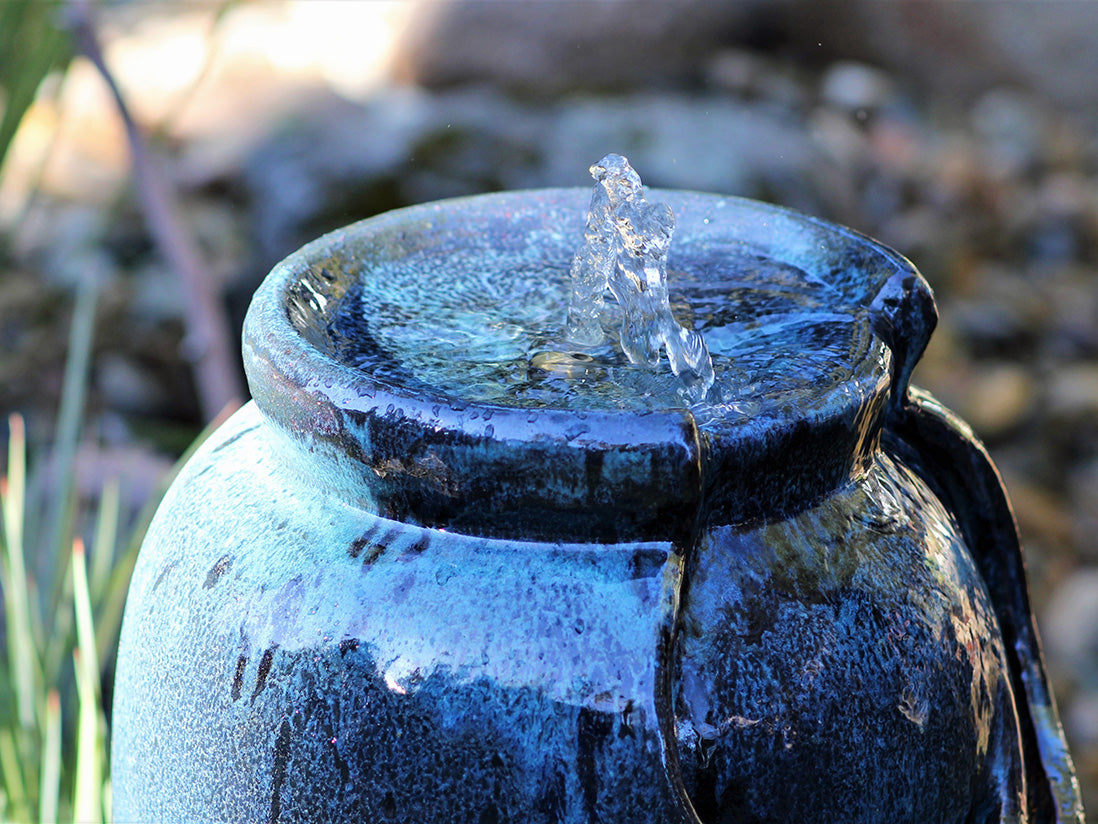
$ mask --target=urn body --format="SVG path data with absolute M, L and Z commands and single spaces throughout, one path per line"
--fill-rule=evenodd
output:
M 1046 687 L 1009 507 L 986 454 L 960 421 L 906 383 L 933 323 L 929 289 L 903 258 L 852 232 L 779 209 L 732 199 L 668 193 L 687 239 L 676 265 L 691 272 L 696 319 L 738 383 L 718 404 L 688 407 L 659 385 L 635 399 L 608 391 L 606 381 L 642 381 L 622 366 L 592 367 L 577 398 L 566 377 L 523 368 L 511 403 L 464 361 L 446 365 L 399 348 L 438 319 L 473 311 L 460 288 L 481 271 L 558 271 L 582 225 L 583 194 L 550 190 L 415 208 L 363 223 L 310 245 L 275 270 L 253 302 L 245 333 L 245 357 L 254 399 L 211 437 L 175 481 L 148 531 L 127 602 L 117 673 L 112 764 L 118 820 L 400 821 L 404 822 L 1081 821 L 1071 767 Z M 748 289 L 720 261 L 777 259 L 803 274 L 756 272 Z M 400 333 L 375 318 L 386 288 L 408 303 Z

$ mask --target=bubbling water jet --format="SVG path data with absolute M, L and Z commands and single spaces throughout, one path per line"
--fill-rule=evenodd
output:
M 671 312 L 667 284 L 667 259 L 676 220 L 669 206 L 648 203 L 639 177 L 622 155 L 610 154 L 589 169 L 596 181 L 584 233 L 584 240 L 573 257 L 570 271 L 571 285 L 567 329 L 568 342 L 584 347 L 599 345 L 605 338 L 601 323 L 604 313 L 605 293 L 608 288 L 621 307 L 624 317 L 620 334 L 620 345 L 629 362 L 657 366 L 664 348 L 672 371 L 682 382 L 684 395 L 692 402 L 705 401 L 715 381 L 710 353 L 700 332 L 680 325 Z

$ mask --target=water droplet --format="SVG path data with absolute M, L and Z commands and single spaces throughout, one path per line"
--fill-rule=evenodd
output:
M 435 580 L 438 585 L 443 586 L 456 574 L 457 570 L 450 564 L 443 564 L 436 569 L 435 576 Z
M 530 361 L 530 367 L 555 376 L 573 379 L 579 379 L 583 378 L 594 379 L 606 377 L 606 370 L 596 363 L 595 359 L 588 354 L 577 352 L 543 351 L 535 354 Z
M 570 441 L 575 439 L 590 431 L 590 426 L 586 424 L 577 424 L 565 431 L 565 438 Z

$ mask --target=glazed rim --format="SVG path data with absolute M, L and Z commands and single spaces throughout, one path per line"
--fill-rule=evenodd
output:
M 550 189 L 459 198 L 397 210 L 353 224 L 310 243 L 277 265 L 255 294 L 244 325 L 244 359 L 250 387 L 261 412 L 297 448 L 312 456 L 308 472 L 353 503 L 399 521 L 478 534 L 562 540 L 677 540 L 682 523 L 695 524 L 700 507 L 706 520 L 739 523 L 777 517 L 814 501 L 865 470 L 875 450 L 889 388 L 890 353 L 876 334 L 869 334 L 847 378 L 805 407 L 733 421 L 700 422 L 688 408 L 648 411 L 527 408 L 476 402 L 383 379 L 339 361 L 327 332 L 333 313 L 358 278 L 368 276 L 372 265 L 446 242 L 455 236 L 506 239 L 547 230 L 572 232 L 578 243 L 590 194 L 587 189 Z M 676 237 L 741 243 L 831 285 L 845 303 L 866 308 L 892 275 L 917 272 L 903 256 L 852 230 L 793 211 L 745 199 L 663 190 L 649 196 L 672 207 L 677 219 Z

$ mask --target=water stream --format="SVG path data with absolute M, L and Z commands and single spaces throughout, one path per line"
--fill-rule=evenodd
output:
M 570 270 L 571 285 L 567 332 L 568 341 L 581 347 L 599 345 L 605 338 L 601 321 L 606 320 L 605 293 L 608 288 L 622 309 L 618 344 L 631 363 L 658 366 L 661 348 L 665 350 L 671 370 L 682 382 L 685 395 L 692 403 L 706 400 L 715 380 L 710 354 L 701 333 L 678 323 L 670 308 L 667 278 L 667 261 L 675 224 L 674 216 L 669 206 L 648 203 L 640 178 L 624 157 L 611 153 L 589 169 L 596 182 L 585 227 L 584 240 L 573 259 Z

